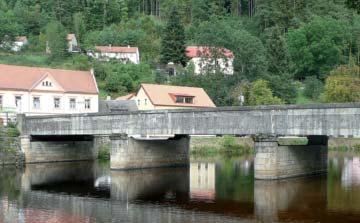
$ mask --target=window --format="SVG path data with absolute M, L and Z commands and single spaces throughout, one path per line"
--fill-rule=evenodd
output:
M 89 99 L 85 99 L 85 109 L 90 109 L 91 107 L 91 100 Z
M 47 81 L 43 81 L 42 84 L 42 86 L 46 86 L 49 87 L 47 86 L 51 87 L 52 86 L 52 82 Z
M 147 99 L 144 99 L 144 104 L 147 105 Z
M 138 100 L 138 105 L 140 105 L 140 100 Z
M 34 97 L 33 100 L 33 108 L 36 109 L 40 109 L 40 97 Z
M 71 98 L 69 104 L 70 102 L 70 109 L 76 109 L 76 99 L 75 98 Z
M 2 109 L 3 105 L 3 97 L 4 96 L 0 95 L 0 109 Z
M 21 108 L 21 101 L 22 97 L 20 96 L 15 96 L 15 102 L 16 108 Z
M 175 101 L 176 103 L 180 103 L 193 104 L 194 98 L 193 96 L 176 96 L 176 100 Z
M 54 108 L 56 109 L 60 109 L 60 102 L 61 104 L 60 98 L 54 98 Z

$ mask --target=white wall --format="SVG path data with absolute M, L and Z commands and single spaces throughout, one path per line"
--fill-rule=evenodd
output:
M 3 108 L 9 108 L 15 110 L 19 113 L 24 113 L 27 115 L 33 115 L 56 114 L 60 114 L 83 113 L 91 113 L 98 112 L 98 95 L 86 94 L 72 94 L 57 92 L 48 92 L 36 91 L 32 92 L 20 91 L 14 91 L 0 90 L 0 95 L 2 95 L 3 101 Z M 35 109 L 33 106 L 33 97 L 40 97 L 40 109 Z M 70 109 L 70 99 L 75 97 L 76 101 L 76 109 Z M 21 105 L 16 109 L 15 100 L 15 96 L 21 96 Z M 60 98 L 60 108 L 54 108 L 54 98 Z M 85 109 L 85 100 L 90 98 L 91 104 L 91 109 Z
M 113 59 L 122 60 L 127 59 L 131 62 L 135 64 L 139 64 L 140 63 L 140 59 L 138 51 L 137 53 L 100 53 L 96 52 L 94 53 L 88 53 L 88 55 L 97 59 L 104 59 L 104 57 L 107 61 L 109 59 Z
M 137 95 L 132 98 L 136 103 L 138 107 L 139 110 L 154 110 L 155 108 L 155 106 L 153 105 L 143 89 L 144 88 L 140 88 L 140 89 L 137 94 Z
M 197 58 L 192 58 L 189 62 L 189 64 L 192 63 L 194 64 L 194 73 L 196 74 L 200 74 L 205 73 L 206 70 L 214 66 L 214 61 L 212 60 L 207 60 L 206 58 L 196 57 Z M 217 60 L 220 69 L 224 74 L 233 75 L 234 71 L 233 64 L 233 59 L 231 58 L 226 59 L 222 58 L 217 59 Z M 211 72 L 215 73 L 215 69 Z M 227 67 L 226 65 L 227 63 Z

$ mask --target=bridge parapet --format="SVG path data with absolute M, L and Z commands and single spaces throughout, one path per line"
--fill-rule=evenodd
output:
M 286 135 L 293 136 L 321 135 L 341 137 L 355 137 L 360 136 L 360 103 L 352 104 L 328 104 L 306 105 L 274 106 L 244 107 L 227 107 L 206 109 L 186 110 L 169 110 L 141 111 L 101 114 L 84 114 L 55 116 L 33 117 L 26 117 L 22 134 L 31 135 L 101 135 L 105 134 L 150 135 L 245 135 L 270 134 L 280 136 Z

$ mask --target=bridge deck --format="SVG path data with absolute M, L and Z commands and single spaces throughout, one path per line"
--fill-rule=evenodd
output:
M 243 107 L 227 107 L 206 109 L 186 110 L 162 110 L 146 111 L 126 112 L 106 114 L 85 114 L 37 117 L 26 117 L 24 120 L 23 134 L 32 135 L 93 135 L 114 134 L 123 133 L 131 135 L 167 135 L 171 134 L 192 135 L 213 135 L 220 134 L 250 135 L 261 134 L 288 135 L 300 136 L 311 135 L 321 135 L 351 137 L 360 136 L 360 103 L 354 103 L 352 104 L 328 104 L 306 105 Z

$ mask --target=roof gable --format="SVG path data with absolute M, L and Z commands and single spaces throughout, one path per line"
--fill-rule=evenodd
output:
M 44 76 L 36 82 L 34 86 L 31 90 L 34 91 L 54 91 L 65 92 L 65 91 L 61 85 L 53 78 L 51 74 L 47 73 Z
M 141 84 L 141 88 L 146 94 L 152 103 L 153 105 L 162 106 L 188 107 L 216 107 L 213 102 L 207 94 L 202 88 L 189 87 L 177 86 L 163 85 L 149 84 Z M 176 103 L 176 96 L 180 96 L 189 97 L 193 98 L 193 103 L 189 104 L 183 103 Z

